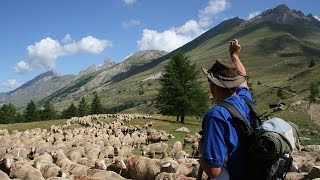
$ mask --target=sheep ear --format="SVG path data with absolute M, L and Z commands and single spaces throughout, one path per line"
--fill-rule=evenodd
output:
M 8 169 L 10 169 L 11 165 L 11 160 L 7 158 L 5 158 L 4 161 L 5 167 Z
M 164 164 L 161 166 L 166 168 L 170 166 L 174 166 L 169 162 Z

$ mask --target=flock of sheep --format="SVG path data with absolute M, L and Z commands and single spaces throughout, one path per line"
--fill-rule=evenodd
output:
M 150 115 L 108 114 L 103 114 L 80 117 L 73 117 L 66 121 L 64 125 L 60 126 L 51 126 L 50 130 L 37 128 L 27 130 L 20 132 L 15 130 L 10 133 L 5 129 L 0 130 L 0 180 L 7 180 L 11 179 L 30 180 L 105 180 L 110 179 L 114 180 L 121 179 L 146 180 L 161 179 L 195 179 L 199 168 L 199 163 L 197 159 L 198 140 L 201 136 L 197 133 L 193 133 L 186 134 L 183 142 L 177 140 L 171 148 L 166 142 L 174 136 L 162 130 L 157 130 L 153 128 L 150 120 L 144 126 L 134 125 L 125 126 L 124 122 L 130 121 L 136 119 L 151 119 Z M 193 150 L 191 155 L 184 151 L 186 144 L 191 144 Z M 114 121 L 108 124 L 101 121 L 101 120 L 114 117 Z M 207 179 L 204 174 L 202 179 Z M 80 125 L 71 126 L 78 123 Z M 140 157 L 137 152 L 141 153 Z

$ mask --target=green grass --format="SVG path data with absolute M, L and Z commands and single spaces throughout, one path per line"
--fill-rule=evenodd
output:
M 199 132 L 201 130 L 201 126 L 202 120 L 194 117 L 187 116 L 185 120 L 185 124 L 177 123 L 175 117 L 169 116 L 164 116 L 153 114 L 151 119 L 136 119 L 132 121 L 124 123 L 126 126 L 133 125 L 138 125 L 143 127 L 144 124 L 151 121 L 153 125 L 152 128 L 159 130 L 163 130 L 173 135 L 176 138 L 173 138 L 168 141 L 169 149 L 171 149 L 173 145 L 176 141 L 181 141 L 183 144 L 183 139 L 187 133 L 181 132 L 175 132 L 175 130 L 181 127 L 185 127 L 189 129 L 191 133 Z M 303 111 L 279 111 L 271 114 L 271 115 L 293 122 L 299 126 L 301 134 L 301 136 L 310 138 L 312 140 L 302 142 L 302 145 L 311 144 L 320 144 L 320 138 L 317 134 L 312 132 L 320 132 L 320 127 L 316 123 L 311 121 L 309 115 Z M 23 131 L 29 129 L 37 128 L 46 129 L 50 129 L 51 125 L 63 125 L 67 120 L 51 120 L 49 121 L 43 121 L 26 123 L 6 124 L 0 124 L 0 129 L 7 129 L 10 133 L 14 130 Z M 101 120 L 105 123 L 110 123 L 116 119 L 114 118 L 110 118 Z M 191 153 L 191 147 L 189 144 L 184 150 L 188 153 Z M 70 128 L 80 127 L 80 125 L 74 125 Z M 136 150 L 135 153 L 138 154 L 140 150 Z
M 10 132 L 12 132 L 14 130 L 23 131 L 29 129 L 38 128 L 45 129 L 49 130 L 52 125 L 62 125 L 64 124 L 66 120 L 62 119 L 63 120 L 57 120 L 41 121 L 25 123 L 6 124 L 0 124 L 0 129 L 6 129 Z

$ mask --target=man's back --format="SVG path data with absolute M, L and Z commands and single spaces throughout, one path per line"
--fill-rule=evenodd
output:
M 245 168 L 245 161 L 246 163 L 245 154 L 246 149 L 245 142 L 246 140 L 241 131 L 236 124 L 232 119 L 231 115 L 227 109 L 221 106 L 215 106 L 209 110 L 205 116 L 202 126 L 203 132 L 208 138 L 203 139 L 204 148 L 202 157 L 206 159 L 212 166 L 216 167 L 216 166 L 220 167 L 224 165 L 228 171 L 231 179 L 237 179 L 244 176 Z M 240 111 L 243 116 L 247 119 L 248 123 L 250 123 L 249 118 L 249 114 L 250 110 L 242 96 L 251 100 L 251 94 L 247 88 L 240 87 L 236 90 L 239 94 L 225 98 L 223 101 L 231 104 Z

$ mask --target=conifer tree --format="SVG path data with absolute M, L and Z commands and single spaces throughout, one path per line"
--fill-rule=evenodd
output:
M 67 109 L 62 112 L 62 118 L 68 119 L 72 117 L 77 117 L 78 115 L 78 110 L 74 104 L 73 102 Z
M 43 120 L 47 120 L 56 119 L 57 115 L 56 111 L 55 111 L 54 107 L 51 103 L 50 101 L 47 101 L 44 106 L 44 108 L 41 112 L 41 119 Z
M 89 114 L 89 109 L 87 103 L 88 102 L 86 102 L 84 97 L 83 96 L 79 104 L 78 109 L 79 115 L 80 117 L 85 116 Z
M 158 94 L 156 98 L 156 106 L 160 111 L 161 114 L 167 115 L 171 115 L 176 116 L 177 120 L 184 124 L 185 115 L 190 115 L 203 116 L 206 111 L 208 107 L 207 99 L 208 101 L 207 93 L 202 86 L 199 80 L 199 71 L 195 64 L 191 62 L 189 58 L 183 54 L 179 52 L 172 57 L 170 61 L 166 64 L 162 73 L 160 80 L 161 87 Z
M 28 122 L 39 120 L 39 112 L 37 108 L 35 103 L 34 103 L 32 99 L 27 105 L 26 109 L 24 113 L 25 121 Z
M 12 123 L 16 121 L 16 112 L 17 114 L 15 106 L 11 103 L 7 104 L 9 105 L 5 104 L 0 108 L 0 124 L 5 124 Z
M 102 105 L 99 98 L 97 94 L 95 94 L 95 95 L 92 102 L 91 107 L 90 115 L 91 114 L 103 114 L 104 112 Z
M 310 88 L 310 90 L 309 101 L 313 103 L 314 102 L 316 102 L 316 98 L 317 98 L 319 94 L 319 90 L 317 84 L 313 83 L 311 83 Z

